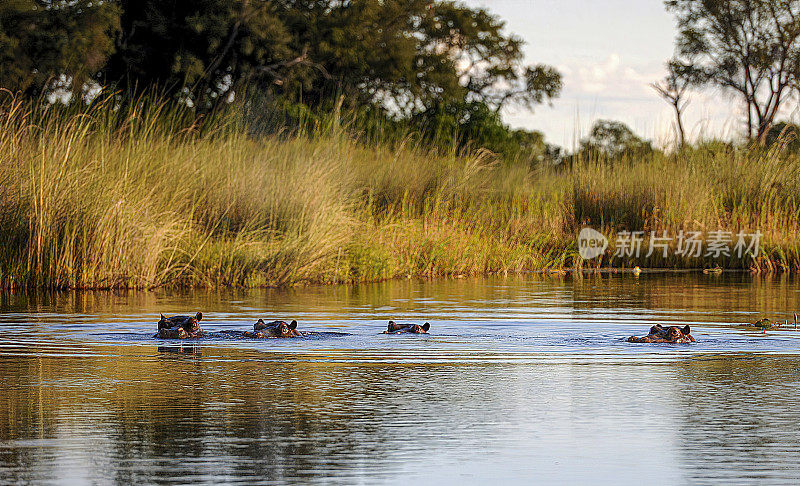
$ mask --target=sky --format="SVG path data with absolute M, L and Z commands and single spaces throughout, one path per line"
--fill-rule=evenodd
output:
M 592 123 L 598 119 L 610 119 L 623 121 L 640 135 L 663 147 L 675 141 L 674 110 L 648 85 L 663 78 L 666 73 L 665 63 L 673 55 L 676 30 L 674 16 L 665 10 L 662 0 L 464 0 L 468 6 L 486 8 L 507 22 L 506 29 L 527 41 L 524 50 L 527 64 L 543 63 L 556 67 L 563 75 L 564 88 L 560 97 L 549 107 L 545 105 L 537 107 L 534 112 L 518 109 L 505 109 L 503 119 L 512 126 L 542 131 L 548 141 L 571 149 L 576 146 L 576 141 L 589 132 Z M 684 123 L 690 138 L 717 136 L 732 138 L 740 134 L 744 117 L 741 105 L 732 95 L 717 90 L 690 93 L 690 101 L 684 116 Z

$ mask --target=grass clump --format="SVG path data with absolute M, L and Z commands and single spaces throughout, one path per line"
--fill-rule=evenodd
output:
M 794 189 L 800 181 L 800 163 L 795 155 L 782 150 L 690 149 L 680 154 L 655 154 L 610 164 L 597 160 L 576 160 L 570 167 L 550 168 L 501 161 L 484 149 L 470 152 L 426 148 L 409 137 L 390 143 L 359 141 L 358 135 L 332 123 L 295 134 L 253 137 L 234 114 L 198 121 L 189 110 L 144 99 L 123 101 L 113 96 L 85 107 L 42 105 L 7 98 L 0 106 L 0 249 L 0 285 L 6 287 L 77 288 L 146 288 L 160 286 L 269 286 L 350 282 L 412 276 L 451 276 L 587 266 L 577 255 L 576 233 L 585 224 L 609 233 L 620 229 L 665 230 L 759 229 L 765 235 L 763 256 L 756 259 L 718 261 L 679 259 L 636 261 L 638 265 L 705 268 L 711 265 L 772 270 L 799 269 L 797 228 L 800 214 Z M 606 258 L 590 265 L 629 265 L 632 261 Z

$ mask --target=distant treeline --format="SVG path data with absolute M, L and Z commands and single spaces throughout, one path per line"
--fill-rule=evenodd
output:
M 1 0 L 0 5 L 0 86 L 20 98 L 83 102 L 104 91 L 117 93 L 122 103 L 146 92 L 191 108 L 200 117 L 236 103 L 238 113 L 247 113 L 250 131 L 268 133 L 302 130 L 344 110 L 359 136 L 402 141 L 411 133 L 429 146 L 447 150 L 483 147 L 504 157 L 527 161 L 572 162 L 537 131 L 513 130 L 501 121 L 501 109 L 512 105 L 529 109 L 557 98 L 562 88 L 562 75 L 550 65 L 525 65 L 522 39 L 506 31 L 503 21 L 488 11 L 450 0 Z M 771 144 L 786 126 L 777 124 L 778 117 L 800 92 L 800 0 L 664 0 L 665 9 L 676 17 L 675 55 L 667 64 L 667 77 L 651 86 L 674 108 L 678 147 L 688 143 L 682 115 L 693 90 L 711 88 L 726 92 L 744 104 L 744 138 L 748 143 Z M 598 121 L 579 148 L 610 160 L 651 152 L 653 147 L 617 121 Z
M 0 87 L 22 96 L 66 100 L 86 100 L 102 90 L 118 90 L 124 99 L 136 99 L 130 93 L 150 91 L 193 107 L 199 114 L 211 112 L 235 100 L 248 104 L 264 130 L 278 130 L 341 109 L 357 113 L 365 125 L 395 132 L 412 129 L 438 144 L 477 145 L 505 155 L 542 159 L 550 150 L 540 133 L 509 129 L 500 119 L 500 109 L 511 104 L 530 108 L 558 97 L 562 85 L 560 73 L 548 65 L 523 65 L 522 39 L 504 30 L 504 22 L 485 10 L 450 1 L 426 0 L 6 0 L 0 2 Z

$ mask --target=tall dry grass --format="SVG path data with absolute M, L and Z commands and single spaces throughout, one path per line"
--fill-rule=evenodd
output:
M 388 144 L 358 142 L 358 137 L 335 123 L 290 137 L 251 138 L 233 115 L 198 122 L 185 110 L 147 99 L 122 101 L 111 96 L 88 107 L 63 107 L 6 99 L 0 106 L 0 283 L 4 287 L 90 288 L 180 286 L 269 286 L 373 280 L 412 275 L 459 275 L 592 265 L 577 258 L 575 235 L 582 225 L 591 225 L 610 233 L 619 229 L 662 230 L 758 229 L 765 234 L 765 258 L 721 261 L 668 259 L 639 261 L 604 259 L 603 265 L 707 266 L 715 263 L 737 268 L 799 269 L 797 229 L 800 218 L 796 193 L 800 171 L 798 157 L 781 150 L 755 151 L 700 147 L 680 154 L 607 164 L 580 160 L 567 169 L 537 168 L 502 162 L 483 150 L 459 155 L 453 150 L 429 150 L 411 141 Z
M 733 149 L 719 145 L 702 146 L 667 155 L 657 153 L 646 159 L 620 162 L 612 165 L 583 161 L 570 172 L 568 184 L 573 188 L 572 206 L 577 227 L 587 223 L 601 228 L 612 237 L 617 230 L 667 232 L 667 236 L 676 236 L 679 231 L 700 231 L 707 236 L 709 232 L 720 230 L 736 234 L 761 232 L 763 236 L 759 257 L 679 258 L 671 254 L 666 260 L 655 256 L 650 259 L 621 259 L 606 261 L 612 265 L 643 265 L 676 268 L 699 268 L 717 266 L 764 271 L 781 271 L 800 270 L 800 237 L 800 200 L 797 189 L 800 185 L 800 157 L 786 149 L 785 144 L 778 144 L 769 149 L 755 148 Z

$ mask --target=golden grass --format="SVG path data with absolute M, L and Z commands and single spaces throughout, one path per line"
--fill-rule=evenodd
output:
M 198 125 L 182 110 L 145 100 L 122 105 L 113 97 L 80 111 L 11 100 L 0 105 L 0 286 L 6 287 L 92 288 L 176 286 L 274 286 L 362 281 L 417 275 L 448 276 L 598 265 L 578 259 L 575 236 L 582 225 L 596 226 L 608 234 L 619 229 L 668 230 L 758 229 L 765 234 L 766 257 L 758 260 L 604 260 L 601 264 L 682 267 L 720 265 L 739 268 L 798 269 L 800 214 L 796 194 L 800 176 L 799 158 L 780 150 L 754 151 L 701 147 L 677 155 L 608 164 L 584 160 L 567 169 L 536 168 L 498 161 L 484 150 L 462 155 L 425 149 L 411 142 L 396 144 L 361 144 L 335 126 L 293 137 L 250 138 L 237 125 L 223 119 Z

